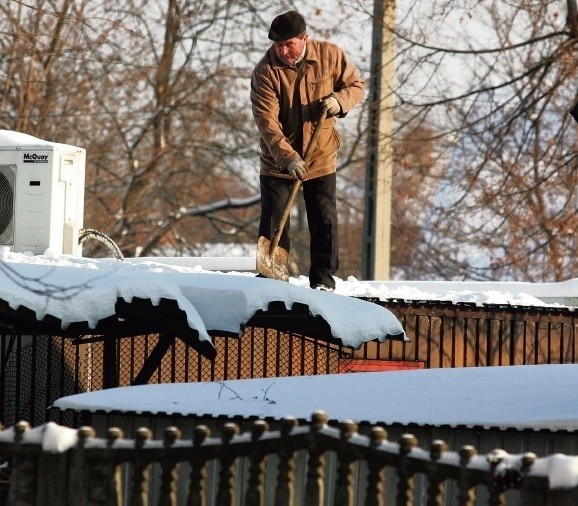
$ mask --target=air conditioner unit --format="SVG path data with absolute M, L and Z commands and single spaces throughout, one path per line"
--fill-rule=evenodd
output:
M 48 249 L 55 253 L 63 253 L 81 257 L 81 247 L 78 243 L 78 232 L 83 226 L 85 167 L 86 153 L 84 149 L 69 145 L 49 142 L 26 134 L 7 130 L 0 130 L 0 245 L 9 246 L 13 252 L 31 252 L 35 254 L 43 254 Z

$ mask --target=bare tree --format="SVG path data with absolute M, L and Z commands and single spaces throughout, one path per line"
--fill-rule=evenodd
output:
M 267 47 L 266 30 L 273 16 L 284 9 L 297 8 L 306 14 L 311 35 L 342 43 L 366 77 L 369 65 L 369 39 L 373 0 L 346 0 L 328 9 L 303 2 L 166 0 L 43 1 L 12 0 L 0 6 L 0 126 L 88 149 L 85 225 L 110 235 L 126 256 L 165 253 L 195 255 L 206 242 L 255 243 L 259 208 L 257 138 L 248 100 L 248 81 L 253 66 Z M 575 126 L 566 114 L 576 98 L 576 14 L 574 1 L 505 3 L 498 0 L 437 0 L 398 5 L 397 38 L 395 106 L 392 275 L 399 278 L 558 280 L 576 276 L 577 183 Z M 363 215 L 366 120 L 365 105 L 340 124 L 344 142 L 339 153 L 342 276 L 359 275 Z M 304 272 L 308 262 L 306 224 L 299 202 L 294 213 L 294 273 Z M 86 244 L 85 255 L 104 255 L 97 244 Z
M 421 232 L 412 252 L 410 266 L 400 270 L 400 276 L 437 278 L 512 279 L 532 281 L 554 281 L 576 276 L 577 181 L 575 124 L 569 119 L 568 112 L 575 98 L 575 24 L 564 27 L 567 12 L 565 3 L 540 1 L 519 3 L 438 1 L 430 5 L 432 15 L 426 20 L 410 9 L 399 33 L 400 45 L 399 108 L 396 113 L 400 119 L 398 135 L 415 128 L 416 121 L 431 129 L 438 166 L 431 183 L 438 189 L 433 197 L 426 200 L 427 215 L 418 222 Z M 455 39 L 445 44 L 438 35 L 444 30 Z
M 103 231 L 118 243 L 125 255 L 146 254 L 162 248 L 191 253 L 197 243 L 216 240 L 255 241 L 253 229 L 257 213 L 254 168 L 247 170 L 256 152 L 249 112 L 239 97 L 239 84 L 247 75 L 248 65 L 233 65 L 236 47 L 244 48 L 246 32 L 239 29 L 253 19 L 241 5 L 234 8 L 230 3 L 168 0 L 162 3 L 145 1 L 63 2 L 11 2 L 2 8 L 6 26 L 0 41 L 6 55 L 1 78 L 4 91 L 0 112 L 4 128 L 26 132 L 50 140 L 83 146 L 88 150 L 85 225 Z M 203 216 L 209 226 L 201 224 L 193 216 Z M 90 256 L 92 244 L 84 247 Z
M 109 235 L 120 247 L 124 256 L 158 254 L 196 254 L 204 243 L 215 242 L 256 243 L 259 211 L 257 133 L 250 112 L 248 86 L 251 69 L 270 43 L 266 37 L 269 21 L 279 10 L 292 8 L 290 3 L 214 2 L 175 0 L 156 2 L 131 0 L 95 2 L 11 2 L 4 7 L 5 27 L 0 39 L 10 57 L 0 80 L 6 89 L 0 111 L 4 128 L 22 131 L 47 139 L 81 146 L 87 148 L 87 172 L 85 225 Z M 296 226 L 294 274 L 304 269 L 308 261 L 305 236 Z M 107 249 L 98 242 L 85 242 L 85 255 L 109 254 Z M 311 18 L 311 28 L 323 23 L 323 12 L 315 11 Z M 357 205 L 350 224 L 357 228 Z M 319 32 L 329 36 L 336 33 L 322 27 Z M 344 154 L 344 166 L 356 157 Z M 359 131 L 355 131 L 354 147 L 359 145 Z M 296 208 L 296 223 L 303 223 Z M 358 238 L 350 244 L 359 249 Z M 351 269 L 356 270 L 354 253 Z

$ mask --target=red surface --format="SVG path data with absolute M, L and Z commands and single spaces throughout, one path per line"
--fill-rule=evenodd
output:
M 384 360 L 372 359 L 345 359 L 340 361 L 339 368 L 339 373 L 360 372 L 369 372 L 392 371 L 423 369 L 425 368 L 425 362 L 421 361 Z

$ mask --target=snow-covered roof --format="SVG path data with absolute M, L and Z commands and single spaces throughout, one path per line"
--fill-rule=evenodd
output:
M 446 301 L 454 303 L 499 304 L 522 306 L 556 306 L 563 305 L 573 307 L 578 306 L 578 277 L 560 282 L 542 283 L 537 283 L 510 281 L 429 281 L 399 280 L 357 282 L 355 293 L 359 296 L 376 296 L 383 300 L 390 299 L 436 301 Z
M 240 336 L 245 325 L 261 312 L 279 311 L 279 305 L 294 313 L 297 319 L 320 318 L 327 324 L 331 337 L 339 340 L 345 346 L 357 348 L 367 341 L 376 340 L 382 341 L 388 338 L 407 339 L 401 323 L 390 311 L 374 303 L 347 296 L 313 290 L 309 288 L 276 280 L 256 278 L 253 273 L 229 273 L 209 272 L 199 269 L 148 262 L 134 263 L 117 261 L 113 259 L 92 259 L 61 255 L 28 255 L 11 253 L 8 248 L 0 248 L 0 313 L 7 308 L 14 312 L 27 308 L 37 320 L 51 323 L 58 322 L 61 329 L 79 329 L 78 325 L 84 322 L 84 327 L 95 329 L 104 321 L 110 327 L 122 327 L 130 316 L 128 306 L 142 300 L 149 302 L 152 311 L 167 301 L 173 301 L 184 318 L 183 326 L 188 327 L 201 342 L 211 343 L 211 335 L 222 334 Z M 152 316 L 141 311 L 132 311 L 136 324 Z M 173 326 L 176 312 L 172 310 L 167 318 Z M 155 318 L 161 318 L 162 310 Z
M 121 262 L 111 258 L 94 259 L 53 253 L 48 249 L 43 256 L 11 252 L 8 247 L 0 247 L 0 314 L 4 318 L 16 318 L 12 323 L 38 323 L 30 331 L 50 333 L 61 330 L 69 334 L 117 332 L 131 335 L 169 330 L 195 339 L 201 352 L 209 355 L 215 351 L 211 343 L 211 335 L 241 335 L 245 326 L 254 325 L 255 319 L 267 315 L 277 315 L 277 320 L 267 327 L 296 332 L 308 327 L 323 334 L 315 337 L 336 340 L 349 347 L 357 348 L 369 340 L 407 339 L 402 325 L 394 315 L 382 306 L 362 299 L 469 302 L 479 304 L 504 304 L 522 306 L 557 306 L 561 304 L 545 302 L 557 294 L 567 298 L 578 292 L 578 279 L 552 284 L 447 282 L 359 281 L 351 277 L 345 280 L 337 278 L 335 293 L 318 292 L 310 289 L 308 277 L 290 278 L 289 283 L 255 277 L 255 272 L 210 271 L 194 263 L 194 259 L 154 258 L 127 259 Z M 299 328 L 274 326 L 281 321 L 299 324 Z M 239 265 L 238 260 L 232 258 L 230 263 Z
M 431 426 L 476 427 L 527 430 L 557 430 L 578 431 L 578 404 L 575 399 L 578 382 L 578 365 L 539 365 L 439 369 L 267 378 L 192 383 L 158 384 L 116 388 L 63 397 L 54 402 L 53 406 L 62 410 L 71 409 L 76 411 L 151 414 L 162 414 L 175 416 L 244 417 L 279 419 L 289 415 L 307 421 L 315 410 L 323 410 L 334 420 L 352 419 L 357 422 Z
M 374 280 L 359 280 L 352 276 L 346 279 L 336 278 L 336 293 L 356 297 L 373 298 L 381 300 L 434 301 L 456 303 L 473 303 L 477 305 L 506 305 L 528 307 L 539 307 L 578 306 L 578 278 L 558 282 L 544 283 L 537 283 L 510 281 L 499 281 L 391 280 L 384 281 Z M 134 263 L 153 262 L 165 265 L 175 265 L 213 271 L 255 271 L 255 246 L 252 251 L 249 245 L 245 245 L 240 254 L 246 251 L 251 252 L 251 256 L 239 256 L 230 247 L 227 251 L 232 255 L 227 256 L 126 258 L 125 262 Z M 310 286 L 307 276 L 290 277 L 290 283 L 305 287 Z M 212 252 L 223 253 L 223 244 Z

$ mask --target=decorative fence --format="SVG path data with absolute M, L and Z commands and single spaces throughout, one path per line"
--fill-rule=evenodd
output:
M 166 428 L 163 440 L 152 440 L 149 428 L 138 429 L 135 440 L 125 440 L 120 429 L 110 428 L 105 438 L 96 438 L 92 428 L 68 429 L 52 423 L 32 429 L 24 421 L 0 433 L 0 456 L 8 459 L 12 485 L 5 496 L 7 506 L 102 505 L 122 504 L 139 505 L 234 505 L 261 506 L 265 504 L 321 506 L 382 505 L 386 504 L 409 505 L 415 504 L 472 506 L 483 497 L 484 504 L 575 505 L 578 498 L 578 457 L 567 457 L 559 454 L 541 458 L 531 453 L 512 455 L 498 449 L 481 456 L 470 445 L 451 452 L 443 441 L 434 441 L 429 451 L 419 448 L 413 434 L 403 434 L 398 442 L 388 441 L 386 430 L 375 425 L 368 436 L 358 434 L 356 424 L 345 420 L 338 429 L 327 425 L 328 416 L 321 412 L 312 414 L 310 425 L 298 426 L 294 418 L 282 419 L 279 430 L 270 430 L 266 421 L 255 421 L 250 432 L 240 434 L 237 425 L 226 423 L 219 438 L 211 437 L 206 426 L 197 426 L 189 437 L 183 437 L 177 427 Z M 395 480 L 387 480 L 386 471 L 394 471 Z M 155 471 L 158 479 L 150 478 Z

